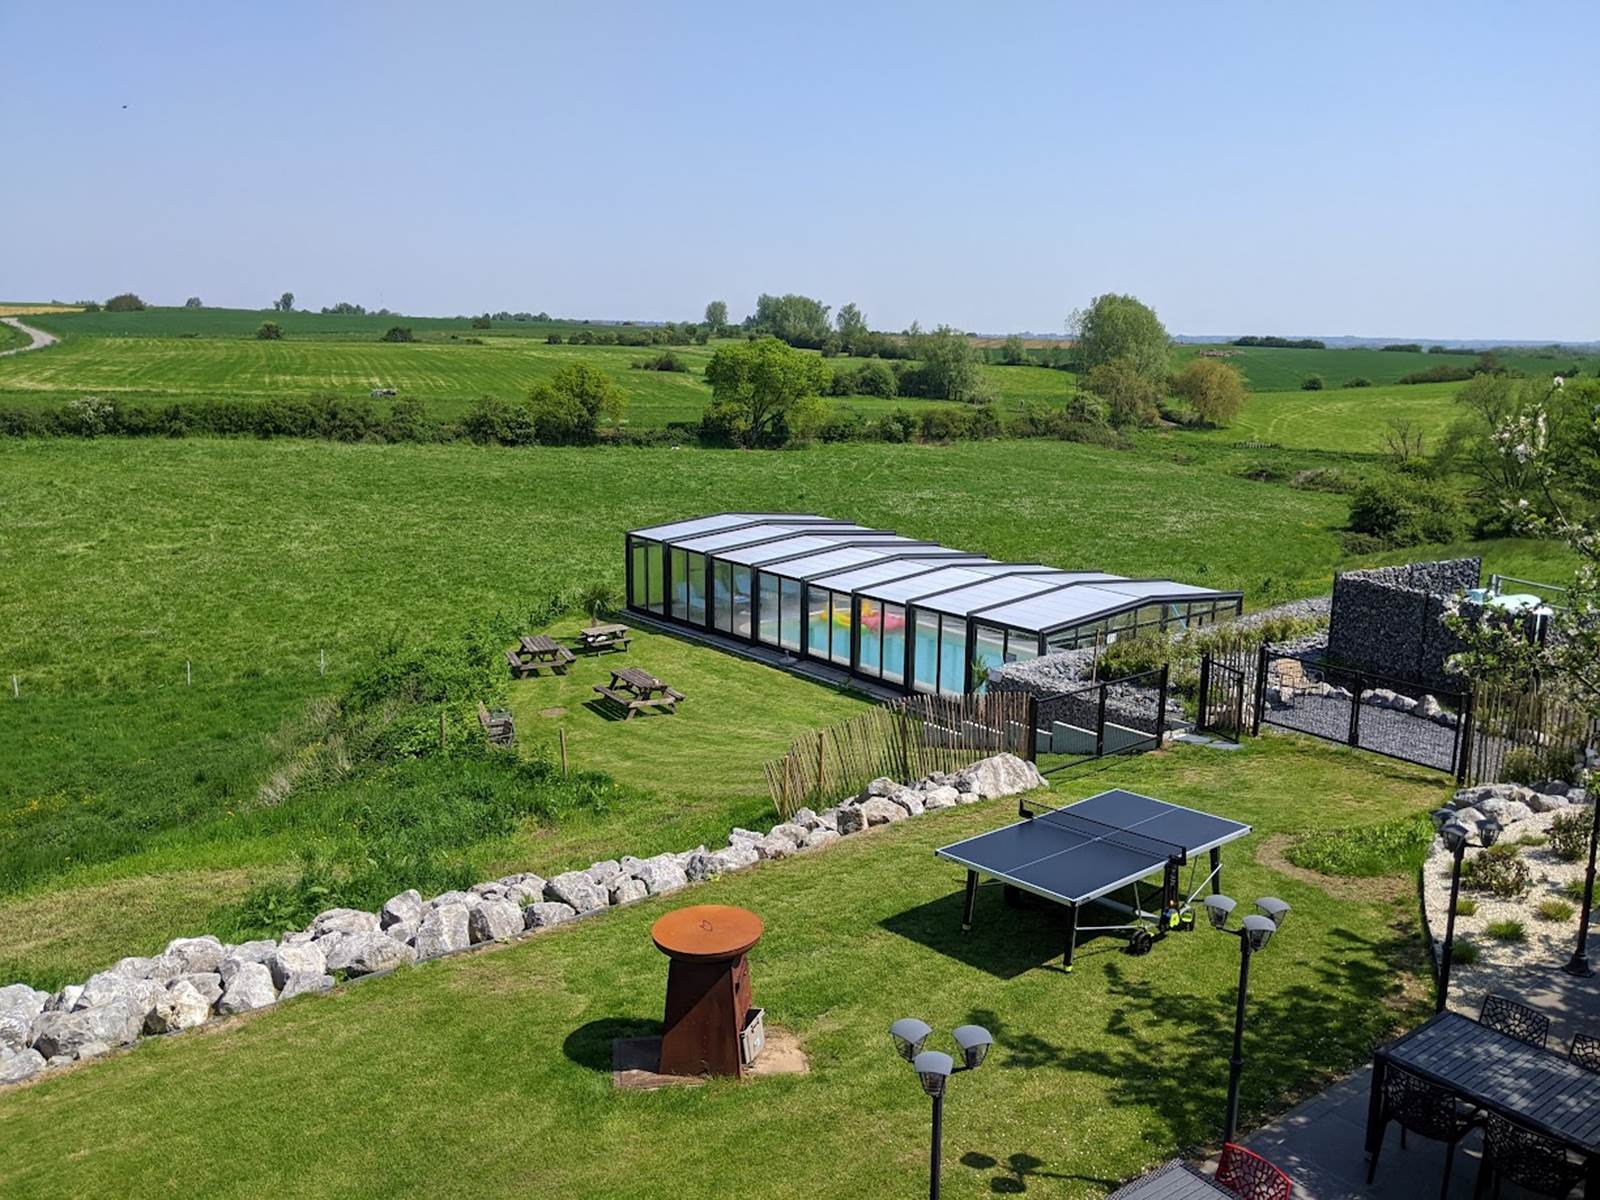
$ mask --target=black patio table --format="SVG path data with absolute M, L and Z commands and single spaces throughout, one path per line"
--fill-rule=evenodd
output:
M 1383 1130 L 1379 1120 L 1384 1074 L 1391 1064 L 1449 1090 L 1462 1099 L 1558 1141 L 1586 1159 L 1585 1195 L 1600 1198 L 1600 1074 L 1587 1070 L 1556 1051 L 1530 1045 L 1488 1027 L 1467 1016 L 1447 1011 L 1375 1051 L 1365 1146 L 1369 1158 L 1378 1151 Z

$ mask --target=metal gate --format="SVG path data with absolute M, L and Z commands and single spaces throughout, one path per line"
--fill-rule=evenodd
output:
M 1035 732 L 1035 760 L 1042 774 L 1046 775 L 1104 757 L 1142 752 L 1162 747 L 1168 725 L 1167 711 L 1169 665 L 1154 670 L 1114 680 L 1098 681 L 1040 698 L 1036 709 Z
M 1211 733 L 1236 744 L 1244 732 L 1246 679 L 1244 669 L 1215 661 L 1210 655 L 1204 655 L 1201 661 L 1199 682 L 1196 732 Z

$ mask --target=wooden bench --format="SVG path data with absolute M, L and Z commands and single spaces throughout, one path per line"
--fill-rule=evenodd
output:
M 637 712 L 649 709 L 664 709 L 671 713 L 675 713 L 677 703 L 685 699 L 684 695 L 670 688 L 665 689 L 661 695 L 648 697 L 615 689 L 605 685 L 594 685 L 595 692 L 621 706 L 625 711 L 624 720 L 630 720 Z
M 504 710 L 491 710 L 480 700 L 477 704 L 479 721 L 490 744 L 510 745 L 515 743 L 515 728 L 512 714 Z
M 536 673 L 539 664 L 523 662 L 513 650 L 506 650 L 505 656 L 513 678 L 525 678 Z

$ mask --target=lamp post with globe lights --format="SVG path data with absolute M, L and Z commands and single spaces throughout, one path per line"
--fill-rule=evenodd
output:
M 1477 821 L 1478 843 L 1471 842 L 1471 831 L 1452 808 L 1441 808 L 1430 815 L 1436 830 L 1452 856 L 1452 874 L 1445 936 L 1441 953 L 1438 985 L 1436 997 L 1436 1012 L 1443 1012 L 1447 1005 L 1457 901 L 1464 853 L 1469 846 L 1486 849 L 1495 844 L 1502 830 L 1500 822 L 1491 815 Z
M 1245 1019 L 1250 960 L 1253 953 L 1263 949 L 1285 922 L 1291 905 L 1275 897 L 1263 897 L 1256 901 L 1257 912 L 1244 916 L 1238 928 L 1229 927 L 1228 922 L 1238 903 L 1226 895 L 1214 894 L 1203 901 L 1213 929 L 1231 934 L 1239 939 L 1241 953 L 1232 1052 L 1229 1062 L 1229 1080 L 1224 1135 L 1224 1144 L 1233 1142 L 1237 1124 L 1239 1087 L 1242 1070 L 1242 1041 Z
M 943 1052 L 923 1048 L 932 1031 L 930 1026 L 915 1018 L 902 1018 L 892 1024 L 889 1031 L 900 1056 L 911 1064 L 924 1091 L 932 1099 L 932 1135 L 929 1195 L 931 1200 L 938 1200 L 940 1190 L 942 1123 L 942 1106 L 949 1079 L 954 1074 L 975 1069 L 981 1065 L 993 1044 L 993 1038 L 985 1028 L 975 1025 L 958 1026 L 951 1034 L 962 1056 L 959 1063 Z

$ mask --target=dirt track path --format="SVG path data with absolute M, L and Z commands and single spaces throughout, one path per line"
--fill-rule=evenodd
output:
M 29 335 L 33 339 L 30 345 L 0 352 L 0 358 L 42 348 L 56 343 L 59 339 L 54 335 L 25 324 L 15 317 L 2 317 L 0 321 Z

